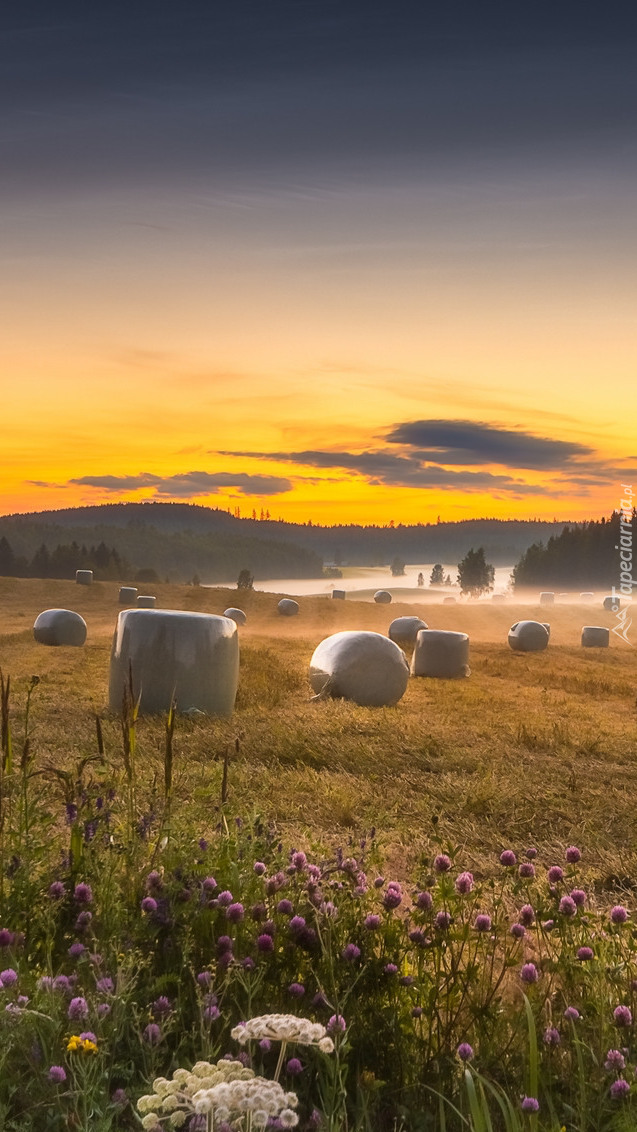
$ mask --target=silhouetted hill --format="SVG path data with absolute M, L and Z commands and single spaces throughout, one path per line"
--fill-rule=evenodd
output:
M 6 537 L 15 555 L 31 559 L 43 542 L 49 550 L 72 541 L 87 548 L 102 543 L 112 546 L 136 568 L 153 566 L 160 575 L 188 581 L 196 572 L 204 582 L 235 581 L 240 568 L 249 568 L 257 579 L 269 577 L 320 577 L 322 563 L 339 562 L 357 566 L 386 565 L 396 556 L 408 563 L 440 561 L 450 563 L 459 561 L 471 547 L 483 546 L 487 560 L 497 566 L 517 562 L 530 545 L 561 533 L 564 522 L 484 519 L 396 526 L 354 525 L 319 526 L 264 519 L 238 518 L 224 510 L 185 503 L 116 503 L 0 517 L 0 537 Z

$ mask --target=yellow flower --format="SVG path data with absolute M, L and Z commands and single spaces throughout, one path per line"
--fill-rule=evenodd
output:
M 67 1045 L 67 1051 L 75 1052 L 80 1047 L 83 1041 L 78 1036 L 74 1035 L 69 1038 Z
M 69 1039 L 67 1045 L 67 1051 L 74 1052 L 80 1051 L 84 1053 L 90 1053 L 95 1054 L 99 1051 L 96 1043 L 89 1039 L 84 1039 L 77 1035 L 72 1035 Z
M 83 1052 L 97 1054 L 98 1050 L 97 1044 L 92 1041 L 88 1039 L 84 1039 L 82 1043 Z

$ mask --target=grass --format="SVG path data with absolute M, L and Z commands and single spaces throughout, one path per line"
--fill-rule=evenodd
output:
M 633 802 L 637 773 L 634 756 L 637 733 L 636 652 L 618 642 L 607 650 L 583 650 L 578 643 L 580 626 L 592 619 L 612 625 L 612 614 L 574 606 L 551 609 L 552 642 L 545 654 L 512 654 L 506 643 L 506 629 L 515 619 L 540 615 L 537 607 L 472 605 L 426 607 L 430 626 L 466 630 L 471 637 L 471 678 L 457 681 L 411 680 L 404 699 L 392 709 L 368 709 L 343 701 L 310 702 L 307 668 L 313 649 L 327 634 L 348 627 L 386 632 L 390 619 L 415 609 L 395 602 L 389 609 L 362 602 L 333 602 L 325 598 L 303 598 L 298 618 L 282 619 L 270 594 L 168 586 L 157 586 L 158 606 L 218 612 L 237 601 L 247 610 L 248 624 L 241 629 L 241 675 L 236 710 L 231 720 L 177 721 L 174 741 L 176 798 L 189 801 L 203 834 L 211 821 L 210 798 L 218 799 L 224 753 L 230 749 L 229 798 L 237 812 L 258 809 L 292 841 L 317 838 L 333 843 L 375 826 L 390 856 L 403 858 L 406 872 L 430 846 L 432 834 L 462 845 L 472 867 L 486 869 L 502 845 L 533 839 L 543 851 L 578 841 L 584 843 L 591 879 L 603 885 L 609 877 L 635 874 L 636 817 Z M 95 713 L 103 716 L 104 743 L 112 749 L 119 743 L 119 725 L 105 710 L 110 642 L 118 611 L 116 584 L 102 583 L 86 589 L 70 582 L 0 580 L 3 634 L 0 640 L 0 664 L 12 678 L 16 704 L 24 699 L 32 673 L 41 677 L 32 709 L 32 747 L 38 756 L 64 766 L 95 748 Z M 73 608 L 86 618 L 90 631 L 84 649 L 50 649 L 35 643 L 30 628 L 39 611 L 50 606 Z M 161 774 L 163 720 L 142 717 L 137 731 L 143 776 Z

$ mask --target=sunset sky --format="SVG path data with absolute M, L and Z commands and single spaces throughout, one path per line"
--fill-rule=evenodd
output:
M 637 227 L 634 214 L 637 183 L 637 10 L 631 5 L 383 2 L 376 0 L 183 0 L 182 4 L 128 0 L 97 4 L 9 0 L 0 13 L 0 137 L 2 370 L 0 514 L 120 500 L 180 500 L 317 522 L 412 522 L 481 516 L 595 518 L 620 505 L 622 482 L 637 485 Z

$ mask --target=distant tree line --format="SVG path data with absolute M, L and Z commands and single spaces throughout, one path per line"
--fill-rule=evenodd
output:
M 7 539 L 4 535 L 0 540 L 0 576 L 50 578 L 62 579 L 73 577 L 77 569 L 89 569 L 93 571 L 96 580 L 120 580 L 131 576 L 131 567 L 126 558 L 120 555 L 115 547 L 108 547 L 104 542 L 89 548 L 74 541 L 68 544 L 58 544 L 50 551 L 45 543 L 41 544 L 30 559 L 23 555 L 16 555 Z
M 573 526 L 566 526 L 560 534 L 550 538 L 546 544 L 539 542 L 532 544 L 522 556 L 512 572 L 514 587 L 531 586 L 571 589 L 583 588 L 606 589 L 618 584 L 620 572 L 620 512 L 613 512 L 610 517 Z M 637 546 L 637 511 L 633 509 L 630 524 L 633 546 Z

